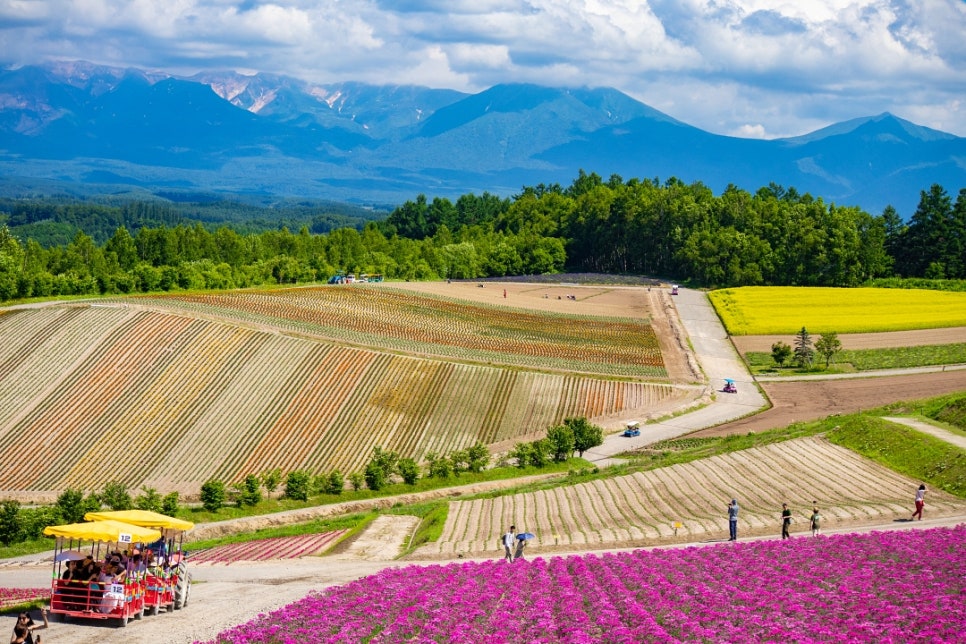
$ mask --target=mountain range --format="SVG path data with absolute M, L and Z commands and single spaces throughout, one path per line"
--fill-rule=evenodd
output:
M 406 85 L 379 86 L 356 83 L 315 84 L 280 75 L 206 72 L 191 76 L 100 66 L 82 61 L 0 70 L 0 192 L 79 194 L 184 194 L 245 195 L 255 198 L 299 197 L 392 205 L 421 194 L 454 198 L 469 192 L 511 196 L 527 185 L 570 184 L 581 169 L 602 175 L 704 183 L 717 193 L 731 184 L 752 192 L 773 183 L 843 205 L 857 205 L 874 214 L 891 204 L 907 219 L 914 211 L 921 191 L 938 182 L 953 196 L 966 185 L 966 139 L 917 125 L 888 113 L 841 122 L 802 136 L 767 141 L 717 135 L 689 125 L 610 88 L 562 88 L 523 84 L 497 85 L 476 94 Z

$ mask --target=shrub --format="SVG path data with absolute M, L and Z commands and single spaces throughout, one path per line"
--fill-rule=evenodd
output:
M 130 510 L 133 506 L 133 501 L 125 485 L 119 481 L 116 480 L 106 483 L 104 488 L 100 495 L 100 501 L 115 511 Z
M 404 482 L 410 485 L 415 485 L 419 477 L 419 469 L 414 459 L 410 458 L 402 458 L 398 464 L 398 470 Z
M 218 479 L 210 479 L 201 486 L 200 496 L 203 507 L 210 512 L 216 512 L 222 508 L 226 500 L 227 496 L 226 490 L 224 482 Z
M 469 471 L 474 472 L 482 472 L 489 465 L 490 459 L 490 454 L 488 449 L 483 442 L 478 442 L 467 450 L 468 464 Z
M 375 461 L 370 461 L 365 468 L 364 477 L 366 485 L 370 490 L 377 491 L 383 488 L 387 481 L 386 472 Z
M 163 497 L 162 502 L 162 507 L 161 512 L 166 515 L 171 516 L 176 516 L 179 511 L 179 494 L 177 491 L 173 491 Z
M 20 504 L 16 501 L 12 500 L 5 500 L 0 505 L 0 542 L 4 545 L 8 545 L 19 542 L 23 540 Z
M 335 470 L 326 477 L 326 484 L 324 489 L 325 493 L 337 495 L 343 492 L 345 485 L 344 476 L 337 470 Z
M 80 522 L 84 520 L 84 515 L 87 511 L 84 506 L 84 496 L 82 491 L 71 488 L 67 488 L 57 498 L 55 505 L 62 521 L 67 524 Z
M 351 486 L 354 491 L 358 491 L 364 486 L 365 482 L 365 478 L 362 473 L 358 472 L 354 472 L 349 475 L 349 481 Z
M 297 470 L 289 473 L 286 478 L 284 496 L 290 499 L 302 501 L 307 501 L 310 495 L 311 481 L 311 476 L 308 471 L 302 470 Z
M 162 512 L 162 498 L 156 489 L 142 486 L 142 492 L 134 501 L 134 505 L 136 509 L 158 512 Z
M 237 499 L 238 505 L 252 507 L 256 505 L 262 500 L 261 487 L 261 481 L 257 475 L 249 474 L 244 479 L 240 487 Z
M 274 494 L 281 483 L 282 477 L 281 471 L 278 467 L 277 468 L 264 472 L 261 477 L 262 484 L 267 492 L 270 494 Z
M 437 478 L 441 479 L 450 477 L 452 473 L 451 461 L 447 458 L 441 457 L 437 452 L 431 452 L 427 454 L 428 468 L 428 476 L 432 478 Z

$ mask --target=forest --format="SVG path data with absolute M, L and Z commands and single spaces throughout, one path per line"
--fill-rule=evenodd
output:
M 388 212 L 334 206 L 322 211 L 296 205 L 275 217 L 269 209 L 230 204 L 100 203 L 29 199 L 0 201 L 0 299 L 246 287 L 324 281 L 338 272 L 380 274 L 391 280 L 468 279 L 574 271 L 652 276 L 698 286 L 787 285 L 857 286 L 888 278 L 966 279 L 966 187 L 954 198 L 938 183 L 921 192 L 917 211 L 906 222 L 891 206 L 874 216 L 855 206 L 842 206 L 774 184 L 751 193 L 731 185 L 718 196 L 702 184 L 602 176 L 581 171 L 570 185 L 529 185 L 512 197 L 467 193 L 454 201 L 420 195 Z

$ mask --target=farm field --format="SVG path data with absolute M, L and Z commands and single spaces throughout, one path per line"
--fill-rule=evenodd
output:
M 814 336 L 830 332 L 841 334 L 866 333 L 966 326 L 966 293 L 912 289 L 798 287 L 743 287 L 709 292 L 709 296 L 728 332 L 731 336 L 794 334 L 804 326 Z
M 819 504 L 827 529 L 905 518 L 911 511 L 911 496 L 919 482 L 898 474 L 819 437 L 797 439 L 635 474 L 510 496 L 451 502 L 441 539 L 419 549 L 412 557 L 433 559 L 462 556 L 500 555 L 502 549 L 497 539 L 510 523 L 537 536 L 528 548 L 530 555 L 563 551 L 586 550 L 724 539 L 728 534 L 726 505 L 732 497 L 740 500 L 739 536 L 779 534 L 781 504 L 786 501 L 794 512 L 793 533 L 806 532 L 813 500 Z M 933 517 L 966 513 L 966 502 L 939 491 L 930 491 L 929 509 Z M 682 524 L 675 535 L 674 522 Z
M 629 317 L 601 316 L 584 311 L 576 312 L 548 312 L 512 307 L 506 297 L 502 305 L 487 304 L 395 288 L 386 284 L 359 284 L 353 285 L 181 294 L 154 297 L 140 296 L 125 301 L 146 306 L 155 305 L 276 328 L 292 333 L 373 348 L 453 359 L 574 372 L 654 378 L 667 378 L 657 337 L 646 316 Z
M 193 496 L 211 476 L 230 482 L 271 469 L 352 472 L 362 468 L 375 446 L 419 459 L 431 451 L 447 452 L 481 442 L 499 446 L 532 439 L 568 416 L 585 416 L 606 427 L 619 427 L 620 419 L 674 408 L 699 392 L 659 379 L 627 378 L 625 371 L 663 370 L 660 346 L 675 344 L 648 331 L 647 311 L 635 304 L 636 317 L 619 318 L 608 332 L 607 316 L 540 312 L 540 317 L 491 306 L 472 310 L 465 332 L 497 338 L 509 359 L 499 362 L 439 359 L 434 351 L 380 351 L 320 338 L 295 318 L 326 307 L 309 289 L 258 292 L 268 309 L 279 310 L 292 296 L 291 317 L 262 315 L 255 324 L 230 306 L 190 303 L 163 298 L 63 304 L 7 310 L 0 315 L 0 454 L 12 461 L 29 459 L 34 468 L 10 468 L 0 474 L 0 487 L 9 497 L 29 501 L 50 500 L 67 486 L 90 491 L 116 479 L 135 491 L 142 486 Z M 565 370 L 592 327 L 599 340 L 594 370 L 615 372 L 605 375 Z M 330 286 L 339 297 L 360 293 L 372 320 L 386 314 L 377 292 Z M 406 324 L 427 327 L 434 303 L 446 309 L 454 301 L 433 296 L 419 300 L 419 313 Z M 525 368 L 536 355 L 556 363 L 558 370 Z M 538 328 L 542 341 L 522 342 L 517 335 Z M 387 290 L 390 302 L 414 301 Z M 439 314 L 444 321 L 458 318 L 452 310 Z M 491 321 L 481 331 L 479 315 Z M 122 450 L 126 458 L 104 457 Z M 628 333 L 644 343 L 633 345 Z

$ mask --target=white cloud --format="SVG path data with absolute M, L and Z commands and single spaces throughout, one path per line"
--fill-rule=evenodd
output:
M 840 120 L 886 111 L 966 136 L 966 118 L 961 101 L 966 89 L 966 3 L 929 0 L 498 0 L 103 0 L 0 0 L 0 63 L 23 64 L 67 58 L 188 73 L 204 69 L 245 69 L 287 74 L 319 82 L 358 80 L 375 83 L 416 83 L 473 92 L 504 81 L 616 87 L 684 121 L 715 132 L 753 136 L 795 135 Z

